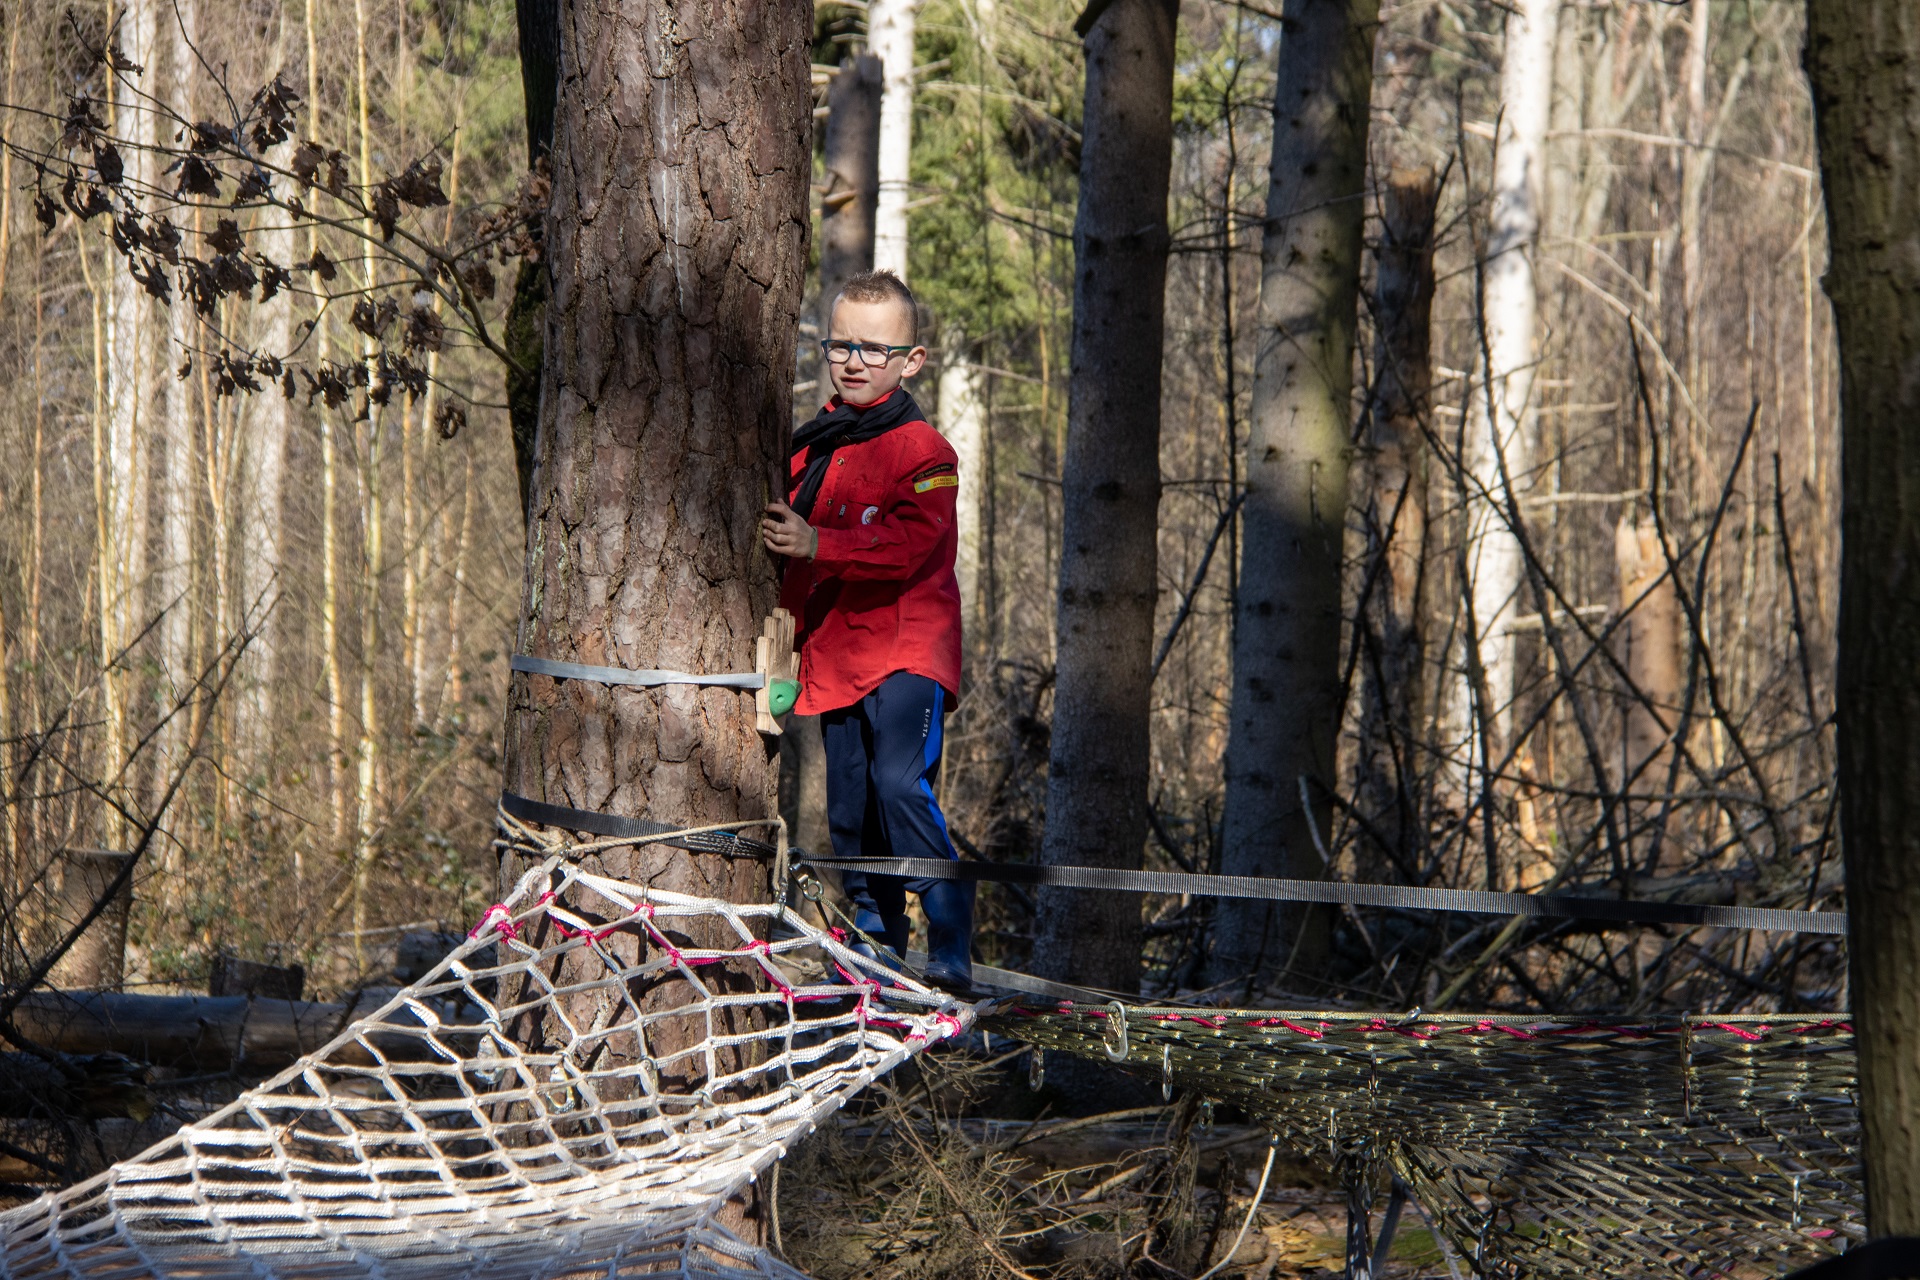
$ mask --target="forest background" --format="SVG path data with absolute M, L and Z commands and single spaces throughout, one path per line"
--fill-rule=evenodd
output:
M 521 506 L 500 356 L 522 244 L 510 228 L 541 187 L 528 173 L 515 14 L 506 0 L 210 4 L 5 9 L 6 166 L 0 208 L 0 749 L 6 753 L 3 974 L 12 983 L 60 930 L 67 851 L 151 842 L 136 879 L 124 972 L 92 976 L 135 989 L 200 986 L 218 954 L 305 964 L 322 991 L 375 982 L 406 926 L 461 930 L 492 900 L 502 698 L 524 563 Z M 1376 45 L 1343 560 L 1339 759 L 1327 794 L 1304 803 L 1323 874 L 1455 887 L 1579 886 L 1797 907 L 1837 906 L 1831 679 L 1837 584 L 1836 373 L 1799 4 L 1742 0 L 1564 5 L 1551 51 L 1536 257 L 1538 355 L 1504 503 L 1477 480 L 1466 431 L 1487 357 L 1485 299 L 1508 5 L 1422 0 L 1384 6 Z M 1072 5 L 927 2 L 914 25 L 907 274 L 928 309 L 935 361 L 915 392 L 973 465 L 962 499 L 968 667 L 940 796 L 968 853 L 1028 862 L 1045 847 L 1084 65 Z M 1179 8 L 1161 417 L 1158 585 L 1145 862 L 1166 869 L 1223 867 L 1234 617 L 1246 566 L 1241 503 L 1253 413 L 1278 18 L 1262 6 L 1190 0 Z M 320 138 L 346 189 L 435 166 L 444 203 L 399 201 L 403 240 L 461 248 L 465 293 L 448 305 L 356 218 L 290 232 L 254 209 L 234 215 L 274 262 L 308 264 L 277 291 L 212 287 L 207 307 L 162 306 L 130 275 L 83 195 L 35 199 L 32 154 L 66 155 L 73 95 L 117 101 L 97 53 L 112 42 L 139 66 L 137 91 L 196 122 L 282 78 L 300 138 Z M 1835 940 L 1719 931 L 1599 931 L 1347 912 L 1326 938 L 1342 998 L 1381 1007 L 1827 1009 L 1845 1006 L 1845 964 Z M 1432 188 L 1430 379 L 1401 435 L 1381 410 L 1382 265 L 1397 262 L 1393 195 Z M 1206 904 L 1149 898 L 1141 979 L 1148 990 L 1247 999 L 1257 966 L 1226 988 L 1206 968 Z M 408 365 L 365 383 L 249 393 L 206 324 L 248 346 L 352 367 L 390 327 Z M 1490 617 L 1471 608 L 1489 508 L 1506 507 L 1527 586 Z M 1014 969 L 1032 963 L 1035 904 L 1016 892 L 986 891 L 980 954 Z M 821 3 L 816 17 L 816 116 L 835 68 L 868 42 L 864 7 Z M 1411 509 L 1422 517 L 1412 567 L 1391 561 L 1385 530 Z M 818 387 L 803 328 L 795 405 Z M 1411 666 L 1391 668 L 1393 626 L 1417 637 Z M 1383 617 L 1381 581 L 1404 586 L 1404 609 Z

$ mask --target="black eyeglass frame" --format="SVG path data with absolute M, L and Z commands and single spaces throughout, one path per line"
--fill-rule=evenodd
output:
M 886 345 L 875 343 L 856 343 L 842 339 L 824 339 L 819 341 L 825 357 L 831 363 L 846 364 L 851 362 L 855 351 L 859 351 L 862 364 L 868 368 L 883 368 L 896 354 L 913 352 L 919 344 L 895 345 Z M 867 353 L 875 349 L 884 349 L 885 357 L 877 362 L 870 359 Z M 835 359 L 835 351 L 844 352 L 844 358 Z

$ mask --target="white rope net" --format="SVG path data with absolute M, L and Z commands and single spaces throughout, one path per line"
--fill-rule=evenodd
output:
M 799 1274 L 721 1226 L 722 1211 L 770 1165 L 861 1088 L 931 1043 L 966 1032 L 972 1009 L 904 978 L 883 989 L 869 961 L 775 905 L 741 905 L 674 894 L 587 873 L 558 853 L 537 865 L 440 966 L 299 1063 L 177 1135 L 89 1181 L 0 1215 L 0 1277 L 10 1280 L 167 1276 L 280 1280 L 363 1277 L 547 1280 L 567 1276 L 795 1277 Z

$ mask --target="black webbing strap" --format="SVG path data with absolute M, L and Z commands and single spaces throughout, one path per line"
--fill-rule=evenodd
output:
M 713 853 L 731 857 L 769 858 L 777 855 L 774 845 L 732 832 L 716 831 L 679 835 L 663 840 L 652 839 L 680 828 L 652 820 L 589 812 L 538 801 L 510 792 L 502 792 L 501 808 L 512 817 L 535 824 L 607 837 L 646 839 L 695 852 Z
M 515 671 L 546 676 L 557 679 L 582 680 L 639 687 L 651 687 L 673 684 L 730 687 L 747 690 L 758 690 L 766 684 L 766 677 L 759 673 L 726 673 L 706 675 L 663 669 L 624 669 L 550 660 L 515 654 L 510 661 L 510 668 Z
M 1010 884 L 1397 908 L 1496 915 L 1595 920 L 1643 924 L 1703 925 L 1784 932 L 1845 934 L 1845 913 L 1384 885 L 1131 871 L 1095 868 L 878 858 L 847 859 L 810 856 L 796 849 L 793 864 L 916 878 L 998 882 Z

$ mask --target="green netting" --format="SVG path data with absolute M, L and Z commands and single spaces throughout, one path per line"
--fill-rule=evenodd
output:
M 1389 1168 L 1406 1182 L 1438 1227 L 1481 1274 L 1492 1276 L 1771 1276 L 1865 1237 L 1852 1030 L 1842 1018 L 1674 1016 L 1570 1021 L 1494 1016 L 1195 1010 L 1063 1003 L 1014 1006 L 987 1023 L 992 1030 L 1045 1047 L 1113 1061 L 1179 1088 L 1237 1105 L 1303 1152 L 1324 1154 L 1356 1185 L 1378 1178 Z

